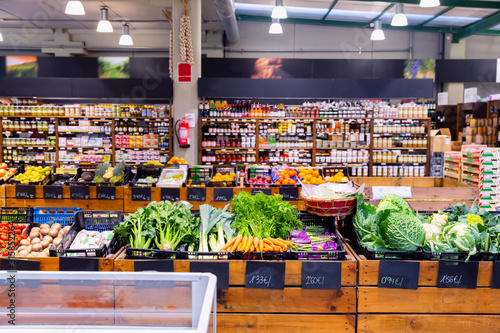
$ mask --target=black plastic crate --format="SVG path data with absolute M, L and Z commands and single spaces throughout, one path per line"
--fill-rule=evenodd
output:
M 276 187 L 276 185 L 272 183 L 271 176 L 271 167 L 267 166 L 251 166 L 246 168 L 246 183 L 251 187 Z M 252 179 L 256 178 L 258 176 L 265 177 L 269 177 L 269 183 L 250 183 L 249 180 Z
M 188 187 L 195 186 L 207 186 L 209 183 L 212 176 L 212 167 L 210 166 L 193 166 L 188 169 L 188 174 L 186 183 Z M 194 177 L 197 180 L 193 180 Z
M 157 182 L 160 177 L 163 168 L 162 166 L 150 165 L 141 165 L 141 166 L 137 168 L 137 172 L 133 178 L 130 182 L 130 186 L 148 187 L 148 183 L 139 183 L 139 179 L 150 177 L 156 178 L 158 180 L 154 183 L 151 183 L 151 187 L 155 187 Z
M 446 260 L 465 261 L 469 255 L 468 256 L 468 252 L 447 252 L 433 251 L 429 251 L 424 249 L 423 252 L 423 259 L 426 260 Z M 481 260 L 481 256 L 480 253 L 476 253 L 476 254 L 469 257 L 468 261 L 477 261 Z
M 349 177 L 351 176 L 350 169 L 349 167 L 339 166 L 327 166 L 322 168 L 322 175 L 325 180 L 330 177 L 334 177 L 338 172 L 343 172 L 344 176 Z
M 4 207 L 0 209 L 0 221 L 3 222 L 30 223 L 34 222 L 33 221 L 34 209 L 27 207 Z
M 228 175 L 232 173 L 236 174 L 237 171 L 235 166 L 213 166 L 212 178 L 216 176 L 215 175 L 219 173 L 223 175 Z M 212 187 L 235 187 L 236 185 L 236 177 L 234 181 L 214 181 L 210 180 L 209 186 Z
M 12 167 L 7 169 L 16 169 L 14 173 L 9 177 L 6 179 L 0 179 L 0 185 L 8 184 L 19 172 L 19 169 L 15 167 Z
M 124 217 L 123 211 L 81 211 L 76 213 L 75 214 L 74 223 L 61 242 L 57 247 L 51 246 L 49 250 L 51 257 L 59 257 L 66 256 L 69 254 L 83 254 L 83 256 L 104 257 L 109 254 L 111 254 L 111 249 L 116 249 L 118 241 L 117 235 L 113 235 L 109 245 L 103 245 L 99 248 L 95 249 L 70 249 L 71 245 L 79 232 L 84 229 L 92 231 L 97 231 L 101 232 L 106 231 L 113 231 L 115 226 L 119 223 L 123 221 Z
M 127 245 L 125 251 L 126 254 L 125 259 L 180 259 L 180 251 L 159 250 L 157 249 L 143 249 L 133 248 Z

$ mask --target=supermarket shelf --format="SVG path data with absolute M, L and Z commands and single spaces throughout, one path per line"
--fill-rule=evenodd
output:
M 101 149 L 112 149 L 112 147 L 89 147 L 77 146 L 73 146 L 69 147 L 65 146 L 63 147 L 59 147 L 60 150 L 78 149 L 92 149 L 96 150 Z
M 265 117 L 238 117 L 233 119 L 246 119 L 251 120 L 249 119 L 262 120 L 268 120 L 269 118 L 273 119 L 284 119 L 301 120 L 305 119 L 310 120 L 310 119 L 317 120 L 355 120 L 359 119 L 364 120 L 368 119 L 391 120 L 428 120 L 432 118 L 424 117 L 413 118 L 409 117 L 359 117 L 355 116 L 347 117 L 289 117 L 283 116 L 275 117 L 267 116 Z M 208 119 L 206 120 L 226 119 L 231 117 L 226 116 L 224 117 L 201 117 L 203 120 Z
M 242 133 L 233 132 L 229 133 L 202 133 L 202 135 L 215 136 L 226 135 L 242 135 L 244 134 L 248 136 L 254 136 L 257 134 L 255 133 Z
M 374 165 L 391 165 L 400 166 L 398 165 L 405 166 L 419 166 L 426 165 L 426 162 L 409 163 L 405 162 L 373 162 Z
M 56 148 L 56 146 L 54 145 L 37 145 L 29 146 L 11 145 L 2 145 L 3 148 L 8 148 L 6 149 L 13 148 L 18 148 L 22 149 L 27 148 Z
M 374 150 L 427 150 L 427 148 L 419 147 L 418 148 L 414 147 L 410 148 L 400 147 L 373 147 Z
M 420 133 L 422 132 L 414 133 L 400 133 L 392 132 L 390 133 L 373 133 L 374 137 L 376 135 L 402 135 L 408 136 L 406 135 L 427 135 L 427 133 Z
M 127 150 L 133 149 L 131 150 L 167 150 L 170 148 L 166 147 L 115 147 L 115 149 L 116 151 L 128 149 Z
M 32 115 L 30 116 L 26 115 L 8 116 L 4 115 L 0 115 L 0 117 L 5 118 L 47 118 L 70 119 L 95 119 L 110 120 L 114 119 L 119 120 L 131 119 L 132 120 L 136 119 L 153 120 L 159 120 L 157 121 L 165 120 L 169 120 L 171 117 L 138 117 L 130 116 L 126 117 L 104 116 L 66 116 L 44 115 Z
M 360 150 L 365 149 L 363 150 L 368 150 L 371 148 L 369 147 L 340 147 L 322 148 L 318 148 L 317 146 L 316 150 Z
M 203 147 L 202 150 L 236 150 L 234 151 L 243 150 L 255 150 L 258 148 L 253 148 L 231 147 Z
M 264 148 L 259 147 L 258 149 L 261 150 L 286 150 L 284 149 L 291 150 L 312 150 L 315 148 L 299 147 L 288 147 Z

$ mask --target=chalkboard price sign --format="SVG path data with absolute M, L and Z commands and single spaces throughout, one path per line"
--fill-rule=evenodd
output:
M 96 189 L 96 198 L 100 200 L 115 200 L 116 196 L 116 188 L 113 186 L 97 186 Z
M 478 262 L 454 262 L 440 261 L 439 266 L 437 284 L 437 288 L 455 288 L 472 289 L 476 289 L 477 285 L 478 267 Z
M 233 189 L 231 188 L 214 188 L 214 201 L 219 202 L 229 202 L 233 197 Z
M 500 261 L 494 261 L 493 263 L 493 267 L 491 283 L 491 288 L 498 289 L 500 289 Z
M 217 289 L 229 289 L 229 262 L 202 261 L 190 261 L 190 272 L 209 273 L 214 274 L 217 278 Z
M 304 261 L 302 264 L 302 289 L 332 289 L 336 290 L 341 288 L 341 262 L 334 262 Z
M 168 272 L 174 272 L 174 265 L 173 260 L 135 260 L 134 263 L 134 271 L 136 272 L 145 271 Z
M 131 193 L 132 195 L 132 201 L 151 201 L 151 188 L 149 187 L 132 187 Z
M 282 195 L 284 201 L 295 201 L 299 200 L 299 191 L 298 187 L 294 186 L 289 186 L 291 187 L 280 187 L 279 190 L 280 195 Z
M 6 258 L 2 258 L 0 261 L 0 270 L 11 271 L 40 271 L 40 261 L 30 260 L 23 260 Z
M 206 188 L 196 188 L 192 187 L 194 188 L 187 188 L 187 200 L 190 201 L 198 201 L 205 202 L 206 200 Z
M 43 186 L 43 195 L 44 199 L 63 199 L 63 190 L 62 186 Z
M 271 188 L 252 188 L 252 195 L 255 195 L 259 193 L 260 192 L 264 193 L 266 195 L 272 196 L 272 192 Z
M 161 188 L 161 200 L 163 201 L 167 201 L 176 202 L 180 201 L 180 189 L 178 188 Z
M 245 288 L 266 289 L 276 289 L 280 290 L 284 289 L 285 262 L 269 262 L 247 261 L 246 268 Z
M 420 264 L 419 262 L 409 262 L 386 260 L 381 260 L 380 265 L 378 286 L 381 288 L 412 289 L 418 289 L 418 285 Z
M 78 200 L 78 199 L 87 200 L 89 199 L 89 187 L 87 186 L 70 186 L 70 198 Z
M 15 186 L 16 194 L 16 199 L 35 199 L 35 186 L 31 185 L 17 185 Z

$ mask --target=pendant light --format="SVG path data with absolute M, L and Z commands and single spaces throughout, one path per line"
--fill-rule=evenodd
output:
M 281 24 L 279 23 L 279 19 L 272 19 L 272 23 L 269 30 L 269 34 L 282 34 L 283 32 Z
M 276 0 L 276 5 L 272 12 L 272 13 L 271 17 L 274 19 L 286 19 L 287 17 L 287 13 L 285 8 L 283 5 L 283 0 Z
M 108 33 L 109 33 L 113 32 L 113 28 L 108 18 L 108 8 L 104 6 L 102 7 L 101 8 L 101 19 L 98 24 L 97 28 L 97 32 Z
M 385 40 L 385 35 L 382 29 L 382 21 L 380 20 L 378 20 L 374 22 L 374 29 L 371 36 L 371 40 L 376 41 Z
M 133 45 L 133 41 L 130 35 L 130 31 L 129 33 L 130 28 L 128 24 L 123 24 L 122 27 L 122 36 L 121 36 L 119 41 L 119 45 L 131 46 Z
M 396 14 L 393 18 L 391 24 L 393 26 L 408 26 L 408 21 L 406 16 L 404 13 L 404 4 L 400 3 L 396 4 Z
M 435 7 L 440 6 L 440 0 L 421 0 L 420 5 L 420 7 Z
M 65 11 L 66 14 L 71 15 L 85 15 L 85 11 L 81 1 L 68 1 Z

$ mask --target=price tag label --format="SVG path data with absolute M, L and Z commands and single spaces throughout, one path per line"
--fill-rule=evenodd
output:
M 190 201 L 198 201 L 205 202 L 206 200 L 206 188 L 197 188 L 193 187 L 191 188 L 187 188 L 187 200 Z
M 206 273 L 210 273 L 214 274 L 217 278 L 217 289 L 229 289 L 229 262 L 205 261 L 190 261 L 190 272 Z
M 295 186 L 291 187 L 287 187 L 280 187 L 279 190 L 280 195 L 282 195 L 284 201 L 295 201 L 299 200 L 299 188 Z
M 135 260 L 134 263 L 134 271 L 137 272 L 145 271 L 166 272 L 174 272 L 174 264 L 173 260 Z
M 99 258 L 88 258 L 66 257 L 60 257 L 59 264 L 59 271 L 99 271 Z M 59 283 L 60 285 L 83 286 L 99 286 L 99 280 L 60 280 Z
M 151 188 L 149 187 L 132 187 L 131 193 L 132 195 L 132 201 L 151 201 Z
M 89 198 L 89 187 L 87 186 L 70 186 L 70 198 L 72 199 L 79 200 L 88 200 Z
M 472 289 L 476 289 L 477 285 L 478 266 L 478 262 L 452 262 L 440 261 L 439 266 L 437 284 L 437 288 L 455 288 Z
M 40 261 L 30 260 L 25 260 L 5 258 L 0 259 L 0 270 L 5 271 L 40 271 Z
M 43 186 L 43 195 L 44 199 L 63 199 L 63 190 L 62 186 Z
M 261 192 L 266 195 L 272 196 L 272 189 L 270 188 L 252 188 L 252 195 L 255 195 Z
M 35 186 L 31 185 L 17 185 L 15 186 L 16 194 L 16 199 L 35 199 Z
M 180 201 L 180 189 L 178 188 L 161 188 L 161 200 L 164 201 L 168 201 L 175 202 Z
M 116 188 L 113 186 L 97 186 L 96 189 L 96 198 L 100 200 L 115 200 L 116 196 Z
M 214 201 L 219 202 L 229 202 L 233 197 L 233 188 L 214 188 Z
M 493 268 L 491 282 L 491 288 L 498 289 L 500 289 L 500 261 L 494 261 L 493 264 Z
M 340 262 L 336 262 L 304 261 L 302 264 L 302 289 L 323 289 L 336 290 L 341 288 L 341 270 L 342 266 Z
M 410 262 L 387 260 L 381 260 L 380 263 L 378 287 L 381 288 L 410 289 L 418 289 L 419 272 L 420 264 L 419 262 Z
M 285 262 L 274 262 L 252 261 L 247 261 L 246 268 L 245 288 L 266 289 L 275 289 L 284 290 Z

